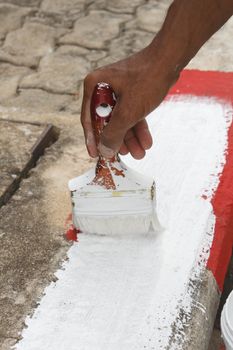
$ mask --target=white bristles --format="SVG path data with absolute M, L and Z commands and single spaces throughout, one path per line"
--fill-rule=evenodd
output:
M 74 216 L 74 223 L 75 227 L 79 227 L 81 231 L 87 233 L 91 233 L 103 235 L 117 235 L 140 234 L 144 234 L 150 231 L 157 231 L 159 227 L 156 221 L 156 219 L 152 212 L 147 215 L 121 215 L 104 217 L 96 216 Z
M 152 230 L 156 231 L 160 228 L 157 217 L 155 207 L 155 185 L 153 180 L 142 175 L 128 168 L 121 162 L 115 165 L 124 169 L 124 177 L 120 177 L 112 174 L 116 188 L 115 190 L 107 189 L 102 186 L 94 184 L 92 180 L 95 176 L 95 169 L 92 169 L 83 175 L 74 179 L 70 180 L 69 184 L 72 200 L 73 222 L 75 227 L 86 233 L 106 234 L 115 234 L 126 233 L 124 234 L 146 233 Z

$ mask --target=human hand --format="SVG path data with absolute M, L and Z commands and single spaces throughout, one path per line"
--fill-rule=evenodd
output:
M 87 149 L 91 157 L 96 157 L 99 153 L 106 158 L 111 158 L 118 152 L 123 155 L 130 152 L 133 157 L 137 159 L 143 158 L 147 149 L 152 146 L 152 138 L 145 117 L 162 102 L 170 87 L 177 78 L 177 75 L 171 74 L 170 69 L 166 70 L 161 59 L 156 58 L 154 47 L 148 46 L 143 50 L 123 60 L 96 70 L 88 75 L 84 81 L 84 94 L 82 106 L 81 119 L 84 131 Z M 98 82 L 104 82 L 109 84 L 113 89 L 117 97 L 117 101 L 113 111 L 111 119 L 106 127 L 105 127 L 101 136 L 99 145 L 96 144 L 91 122 L 90 110 L 90 106 L 92 95 L 94 88 Z

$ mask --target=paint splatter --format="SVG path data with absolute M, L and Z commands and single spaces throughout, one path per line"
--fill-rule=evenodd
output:
M 78 234 L 82 232 L 79 229 L 75 228 L 72 222 L 72 214 L 70 213 L 67 218 L 65 222 L 65 230 L 64 238 L 69 241 L 73 241 L 78 242 Z
M 73 224 L 72 224 L 68 230 L 67 230 L 65 234 L 65 238 L 69 241 L 74 241 L 78 242 L 78 235 L 81 231 L 80 230 L 75 228 Z

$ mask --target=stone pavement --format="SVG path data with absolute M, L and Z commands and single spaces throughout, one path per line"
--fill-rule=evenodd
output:
M 7 187 L 9 179 L 13 181 L 27 160 L 23 158 L 43 129 L 26 123 L 51 123 L 60 128 L 60 136 L 57 142 L 49 148 L 33 170 L 27 174 L 28 178 L 21 180 L 20 189 L 0 211 L 0 239 L 1 243 L 0 274 L 1 293 L 0 298 L 1 311 L 0 316 L 0 349 L 7 350 L 18 338 L 18 332 L 22 329 L 25 316 L 33 309 L 46 284 L 53 279 L 53 274 L 69 246 L 63 239 L 64 224 L 70 205 L 68 196 L 65 192 L 68 179 L 81 173 L 89 167 L 89 160 L 85 150 L 79 118 L 82 95 L 82 80 L 89 71 L 97 67 L 125 57 L 147 45 L 159 29 L 171 0 L 117 0 L 0 0 L 0 118 L 28 122 L 17 126 L 1 125 L 0 145 L 6 144 L 7 138 L 11 148 L 0 160 L 0 170 L 5 176 L 3 192 Z M 233 71 L 232 50 L 233 20 L 230 20 L 201 50 L 188 67 L 193 68 Z
M 0 106 L 11 107 L 40 112 L 56 112 L 65 111 L 72 114 L 80 113 L 81 90 L 80 88 L 83 77 L 91 70 L 97 67 L 122 58 L 142 48 L 151 41 L 155 33 L 159 30 L 167 8 L 171 0 L 157 1 L 135 0 L 131 1 L 123 0 L 94 0 L 0 0 Z M 233 64 L 231 58 L 233 28 L 229 22 L 223 31 L 215 36 L 200 52 L 198 56 L 189 66 L 202 69 L 233 70 Z

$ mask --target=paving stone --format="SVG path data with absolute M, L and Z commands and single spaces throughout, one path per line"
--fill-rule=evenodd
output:
M 106 57 L 98 61 L 98 67 L 102 66 L 103 65 L 109 64 L 124 58 L 142 49 L 147 45 L 150 43 L 154 36 L 152 33 L 146 32 L 139 30 L 128 30 L 122 35 L 118 38 L 115 39 L 111 41 L 109 51 L 109 55 Z
M 34 113 L 55 113 L 64 111 L 68 110 L 70 105 L 73 103 L 75 97 L 68 95 L 53 94 L 39 89 L 23 89 L 19 90 L 17 96 L 4 100 L 0 105 L 3 107 L 14 108 L 14 110 L 27 111 Z
M 72 13 L 68 15 L 66 13 L 65 17 L 64 14 L 43 12 L 39 10 L 31 15 L 27 16 L 26 21 L 28 22 L 39 23 L 50 26 L 57 28 L 55 29 L 61 31 L 62 27 L 64 31 L 64 29 L 71 29 L 73 26 L 74 19 L 75 20 L 81 16 L 81 13 L 77 14 L 78 13 Z M 63 36 L 66 33 L 64 32 Z
M 0 0 L 0 3 L 5 3 L 14 4 L 20 6 L 37 7 L 40 5 L 41 0 Z
M 92 9 L 106 9 L 113 12 L 120 13 L 125 13 L 130 14 L 134 13 L 137 6 L 142 5 L 143 5 L 145 1 L 143 0 L 136 0 L 129 2 L 131 1 L 125 0 L 117 0 L 119 1 L 113 0 L 96 0 L 98 1 L 94 1 L 89 8 Z
M 38 66 L 40 58 L 38 57 L 30 57 L 22 55 L 18 56 L 16 55 L 12 55 L 6 52 L 2 49 L 0 49 L 0 62 L 4 62 L 12 64 L 18 66 L 25 66 L 31 68 L 35 68 Z
M 150 43 L 154 37 L 155 36 L 151 33 L 146 32 L 138 30 L 128 30 L 121 36 L 111 41 L 109 53 L 111 54 L 119 52 L 120 55 L 124 56 L 124 57 L 128 55 L 136 52 L 142 49 Z
M 73 45 L 62 45 L 57 48 L 56 53 L 58 53 L 62 55 L 79 56 L 83 56 L 87 55 L 90 51 L 90 50 L 83 47 L 81 47 Z
M 55 53 L 45 56 L 41 61 L 39 67 L 39 71 L 33 74 L 27 76 L 21 81 L 20 87 L 25 88 L 41 88 L 47 91 L 56 93 L 71 94 L 76 92 L 78 86 L 78 82 L 85 77 L 85 76 L 90 69 L 90 63 L 85 59 L 81 57 L 76 57 L 65 55 L 60 55 Z
M 43 0 L 41 6 L 41 10 L 46 12 L 61 13 L 73 11 L 77 10 L 84 10 L 84 5 L 88 3 L 88 1 L 84 0 Z
M 3 63 L 0 63 L 0 101 L 2 101 L 15 95 L 20 81 L 24 76 L 31 73 L 31 70 L 25 67 L 15 67 L 15 66 Z
M 56 32 L 54 28 L 45 25 L 34 23 L 25 23 L 25 25 L 21 28 L 8 34 L 3 47 L 4 51 L 10 54 L 19 56 L 23 55 L 29 57 L 40 57 L 49 53 L 53 51 L 55 43 Z
M 22 25 L 23 19 L 26 15 L 30 13 L 31 9 L 29 8 L 25 8 L 12 5 L 8 4 L 1 4 L 0 2 L 0 24 L 1 22 L 0 29 L 0 39 L 4 38 L 7 33 L 9 32 L 17 29 Z
M 83 81 L 78 88 L 77 91 L 77 92 L 74 97 L 70 104 L 67 105 L 66 110 L 68 113 L 76 115 L 80 115 L 81 111 L 82 102 L 83 94 Z
M 56 51 L 57 53 L 66 55 L 75 56 L 82 56 L 86 57 L 88 61 L 93 62 L 93 61 L 97 61 L 103 58 L 107 55 L 107 52 L 103 50 L 95 50 L 87 49 L 85 48 L 72 45 L 61 45 Z
M 88 16 L 78 19 L 75 24 L 74 31 L 71 33 L 66 35 L 60 39 L 60 43 L 67 44 L 75 44 L 83 46 L 87 48 L 101 49 L 101 48 L 105 49 L 106 47 L 107 41 L 111 40 L 119 34 L 121 24 L 131 18 L 127 15 L 115 15 L 105 11 L 92 11 Z
M 144 30 L 150 31 L 154 33 L 158 32 L 160 29 L 165 17 L 169 4 L 173 1 L 169 0 L 162 1 L 156 0 L 158 1 L 151 1 L 144 5 L 139 7 L 137 10 L 137 14 L 136 15 L 138 23 L 138 27 Z
M 136 0 L 129 2 L 131 1 L 125 0 L 119 0 L 117 1 L 113 0 L 109 0 L 107 1 L 106 2 L 106 8 L 109 10 L 121 13 L 132 13 L 134 12 L 136 7 L 145 3 L 144 2 L 143 0 Z

